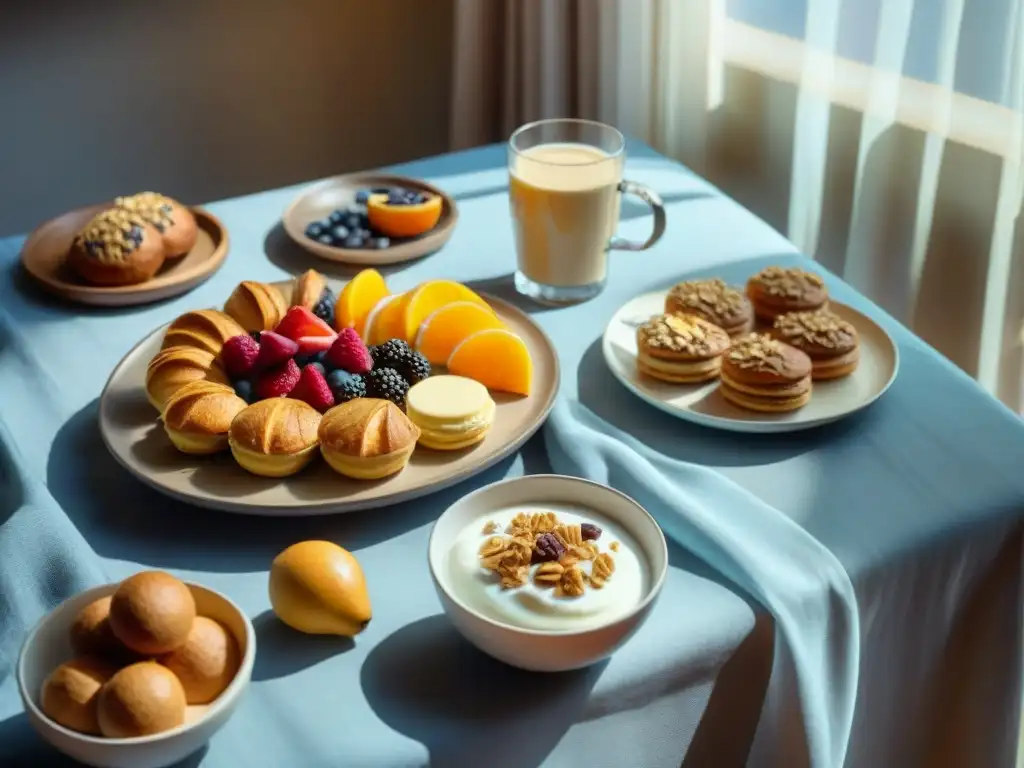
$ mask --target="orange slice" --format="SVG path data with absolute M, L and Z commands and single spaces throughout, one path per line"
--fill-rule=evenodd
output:
M 483 384 L 492 390 L 524 395 L 530 395 L 532 379 L 532 360 L 525 342 L 515 334 L 505 329 L 489 329 L 473 333 L 456 346 L 448 360 L 447 365 L 449 373 L 473 379 Z
M 373 308 L 378 305 L 383 298 L 389 295 L 389 290 L 381 274 L 376 269 L 364 269 L 354 276 L 345 286 L 337 300 L 335 314 L 335 328 L 339 330 L 346 327 L 354 328 L 362 336 L 365 329 L 367 319 Z
M 468 336 L 482 330 L 503 328 L 504 326 L 491 309 L 470 301 L 456 301 L 437 309 L 422 322 L 416 335 L 414 347 L 434 365 L 445 365 L 455 347 Z
M 367 345 L 379 344 L 393 338 L 401 338 L 402 330 L 402 320 L 403 298 L 406 294 L 393 294 L 383 297 L 374 307 L 369 314 L 366 321 L 365 332 L 362 336 Z
M 404 305 L 403 316 L 404 338 L 408 341 L 414 341 L 421 323 L 429 316 L 441 307 L 454 302 L 469 302 L 480 305 L 493 313 L 488 304 L 470 289 L 460 283 L 449 280 L 432 280 L 421 284 L 410 293 Z
M 384 194 L 370 195 L 367 204 L 367 214 L 370 227 L 374 230 L 389 237 L 413 237 L 426 233 L 437 225 L 441 215 L 443 206 L 441 197 L 437 195 L 429 196 L 425 202 L 412 205 L 387 205 L 388 195 Z

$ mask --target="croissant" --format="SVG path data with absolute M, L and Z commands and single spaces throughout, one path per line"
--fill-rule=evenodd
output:
M 214 353 L 192 346 L 176 346 L 160 350 L 148 364 L 145 383 L 147 396 L 152 405 L 162 412 L 167 401 L 178 389 L 191 382 L 204 379 L 224 384 L 228 383 L 227 377 L 217 362 Z
M 224 312 L 233 318 L 247 331 L 258 331 L 271 330 L 276 327 L 287 311 L 288 307 L 280 291 L 273 285 L 251 281 L 243 281 L 233 291 L 224 307 Z
M 255 402 L 237 414 L 232 422 L 228 435 L 231 451 L 239 465 L 253 474 L 269 477 L 283 477 L 297 473 L 315 457 L 318 441 L 317 432 L 321 418 L 320 413 L 303 401 L 285 398 L 272 398 Z
M 238 335 L 245 335 L 246 331 L 236 321 L 226 314 L 217 310 L 205 309 L 187 312 L 179 317 L 169 326 L 162 343 L 162 348 L 177 346 L 193 346 L 218 355 L 227 340 Z
M 322 275 L 315 270 L 310 269 L 295 279 L 292 293 L 291 306 L 299 306 L 312 310 L 320 300 L 326 287 L 326 282 Z
M 188 383 L 169 396 L 162 414 L 164 428 L 174 445 L 182 452 L 192 454 L 210 454 L 228 449 L 228 431 L 235 416 L 247 407 L 247 403 L 229 386 L 209 380 L 199 380 Z
M 378 479 L 400 472 L 409 461 L 420 435 L 420 430 L 395 404 L 387 400 L 368 398 L 357 398 L 328 410 L 321 420 L 318 434 L 322 453 L 328 464 L 340 474 L 357 479 Z

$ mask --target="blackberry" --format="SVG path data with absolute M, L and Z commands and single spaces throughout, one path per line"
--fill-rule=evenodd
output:
M 330 371 L 326 377 L 327 383 L 335 399 L 336 403 L 340 404 L 358 398 L 367 396 L 366 382 L 362 376 L 351 374 L 340 369 Z
M 333 327 L 334 322 L 336 298 L 333 292 L 329 287 L 325 287 L 317 303 L 314 307 L 312 311 L 314 315 L 323 320 Z
M 393 368 L 411 385 L 416 383 L 428 377 L 431 373 L 431 366 L 425 357 L 411 348 L 405 341 L 398 339 L 392 339 L 370 349 L 375 367 L 388 367 Z
M 371 397 L 389 400 L 400 407 L 404 406 L 405 398 L 409 388 L 409 384 L 398 371 L 390 367 L 378 367 L 365 374 L 367 394 Z

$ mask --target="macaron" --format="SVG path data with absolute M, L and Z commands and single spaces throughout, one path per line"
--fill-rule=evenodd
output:
M 636 336 L 637 346 L 637 368 L 640 373 L 665 382 L 691 384 L 712 381 L 719 376 L 722 355 L 730 346 L 730 336 L 719 327 L 695 315 L 662 314 L 654 316 L 638 327 Z
M 742 335 L 752 330 L 753 320 L 753 310 L 749 300 L 742 290 L 727 285 L 722 279 L 693 280 L 682 282 L 670 289 L 665 299 L 665 314 L 690 314 L 695 315 L 723 329 L 733 338 Z
M 436 450 L 459 450 L 481 442 L 494 423 L 496 405 L 486 387 L 476 381 L 465 377 L 452 375 L 438 375 L 422 380 L 411 387 L 406 396 L 406 412 L 409 418 L 420 430 L 419 445 Z
M 776 266 L 770 266 L 750 278 L 747 284 L 747 294 L 753 306 L 755 314 L 758 318 L 770 323 L 780 314 L 798 311 L 814 311 L 826 307 L 828 299 L 828 292 L 823 279 L 817 274 L 798 268 L 784 268 Z
M 812 384 L 811 376 L 812 364 L 808 355 L 794 347 L 762 334 L 751 334 L 736 342 L 722 359 L 720 392 L 727 401 L 739 407 L 756 412 L 777 413 L 794 411 L 806 405 L 811 398 Z
M 815 312 L 798 312 L 781 315 L 774 322 L 773 335 L 781 341 L 807 354 L 812 362 L 812 380 L 831 380 L 848 376 L 856 370 L 859 360 L 859 337 L 853 325 L 828 309 Z

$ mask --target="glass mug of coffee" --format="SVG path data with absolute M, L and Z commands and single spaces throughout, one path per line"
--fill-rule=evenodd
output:
M 608 250 L 642 251 L 652 246 L 664 233 L 667 218 L 660 197 L 648 187 L 623 179 L 626 140 L 618 130 L 598 122 L 572 119 L 554 119 L 530 123 L 515 130 L 509 141 L 510 206 L 517 254 L 516 289 L 523 295 L 545 304 L 568 304 L 588 300 L 601 292 L 607 281 Z M 643 243 L 616 238 L 622 193 L 636 195 L 650 206 L 654 215 L 652 234 Z

